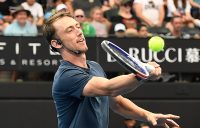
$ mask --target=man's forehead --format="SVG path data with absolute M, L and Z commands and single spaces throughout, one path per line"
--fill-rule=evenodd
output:
M 75 10 L 75 15 L 84 15 L 84 12 L 81 10 L 77 10 L 76 12 Z
M 69 26 L 70 26 L 77 23 L 77 22 L 74 18 L 70 17 L 63 17 L 57 20 L 52 24 L 55 26 L 64 26 L 62 27 L 66 26 L 64 27 Z

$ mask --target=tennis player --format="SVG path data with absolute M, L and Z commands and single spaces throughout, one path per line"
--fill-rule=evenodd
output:
M 180 117 L 175 115 L 169 114 L 157 114 L 146 110 L 136 105 L 128 99 L 121 96 L 120 94 L 123 94 L 132 91 L 142 84 L 137 80 L 135 74 L 122 75 L 111 79 L 107 79 L 105 74 L 103 70 L 99 64 L 93 61 L 86 60 L 86 53 L 88 49 L 86 43 L 85 38 L 82 32 L 80 25 L 70 14 L 61 12 L 54 15 L 44 24 L 44 35 L 50 44 L 53 51 L 59 52 L 63 59 L 54 77 L 52 92 L 53 97 L 57 111 L 58 125 L 59 128 L 108 128 L 109 120 L 109 107 L 115 112 L 129 119 L 134 119 L 142 121 L 149 122 L 156 126 L 163 126 L 167 128 L 170 126 L 179 126 L 173 119 L 177 119 Z M 152 61 L 151 65 L 155 67 L 155 70 L 151 72 L 151 76 L 158 77 L 161 75 L 161 69 L 157 63 L 153 62 Z

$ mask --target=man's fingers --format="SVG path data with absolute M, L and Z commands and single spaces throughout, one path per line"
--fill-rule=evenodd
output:
M 176 115 L 170 114 L 165 114 L 167 115 L 159 114 L 158 115 L 159 118 L 172 119 L 179 119 L 181 117 Z
M 155 68 L 156 73 L 155 71 L 156 76 L 161 75 L 161 71 L 162 72 L 160 67 L 159 67 Z
M 158 125 L 157 124 L 157 121 L 156 120 L 153 116 L 149 116 L 147 120 L 149 121 L 147 122 L 149 122 L 154 126 Z
M 176 115 L 171 114 L 167 114 L 168 118 L 173 119 L 179 119 L 181 117 Z
M 158 63 L 154 62 L 149 62 L 147 63 L 155 67 L 156 68 L 160 66 Z
M 165 122 L 164 127 L 166 128 L 170 128 Z
M 179 127 L 179 126 L 176 122 L 171 119 L 167 119 L 167 123 L 171 125 L 171 126 L 175 126 Z

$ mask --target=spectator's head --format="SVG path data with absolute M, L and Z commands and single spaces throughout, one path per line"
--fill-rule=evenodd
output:
M 1 18 L 0 20 L 0 34 L 3 30 L 3 26 L 4 22 Z
M 137 26 L 138 34 L 139 37 L 148 37 L 148 33 L 149 34 L 147 26 L 143 24 Z
M 126 28 L 124 24 L 120 23 L 116 24 L 114 28 L 115 36 L 118 37 L 124 37 L 125 35 Z
M 30 14 L 28 18 L 28 20 L 32 23 L 34 23 L 34 18 L 32 14 Z
M 29 17 L 31 13 L 29 12 L 31 11 L 25 10 L 22 6 L 18 6 L 13 14 L 14 19 L 17 20 L 18 23 L 23 26 L 23 24 L 24 26 Z
M 96 21 L 101 22 L 102 16 L 103 18 L 103 13 L 100 7 L 96 7 L 92 8 L 92 9 L 90 13 L 90 16 L 92 20 Z
M 121 4 L 121 0 L 114 0 L 113 3 L 114 4 L 110 6 L 119 7 Z
M 122 0 L 121 2 L 121 6 L 120 7 L 125 10 L 130 11 L 132 7 L 132 3 L 134 3 L 130 0 Z
M 36 1 L 37 0 L 27 0 L 28 5 L 32 6 Z
M 58 4 L 56 7 L 56 12 L 66 12 L 67 10 L 67 6 L 64 4 Z
M 84 11 L 81 9 L 76 9 L 74 12 L 74 16 L 76 20 L 80 23 L 86 22 L 84 21 L 86 20 Z
M 171 19 L 171 23 L 172 25 L 174 30 L 177 31 L 181 31 L 181 30 L 183 26 L 183 22 L 181 17 L 180 16 L 176 16 Z

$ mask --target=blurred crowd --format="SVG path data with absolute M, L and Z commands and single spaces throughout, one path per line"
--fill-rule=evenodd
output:
M 74 16 L 76 20 L 80 22 L 83 32 L 86 37 L 107 37 L 111 36 L 122 37 L 146 37 L 158 34 L 166 38 L 191 38 L 200 39 L 200 0 L 0 0 L 0 34 L 8 36 L 33 36 L 42 35 L 42 26 L 45 21 L 53 14 L 60 11 L 65 11 L 69 12 Z

